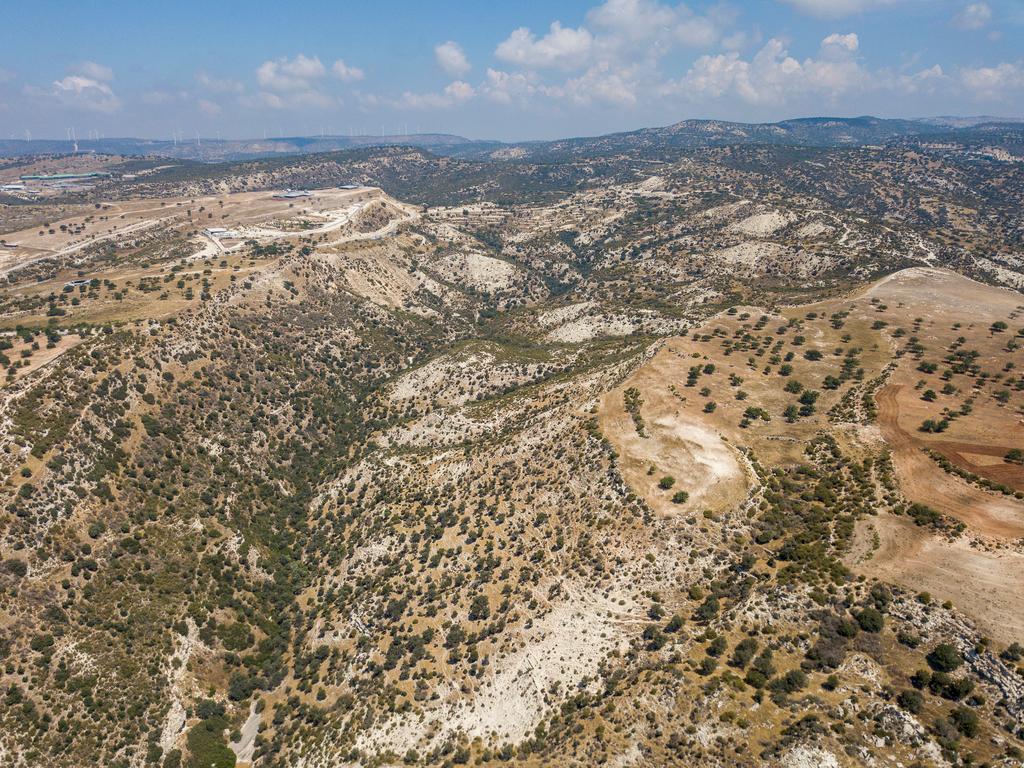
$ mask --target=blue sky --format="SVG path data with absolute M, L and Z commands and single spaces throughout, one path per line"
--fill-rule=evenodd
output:
M 759 122 L 806 115 L 922 116 L 944 114 L 1021 116 L 1024 108 L 1024 0 L 765 0 L 675 3 L 652 0 L 477 2 L 210 2 L 36 2 L 7 4 L 3 11 L 4 43 L 0 48 L 0 137 L 63 137 L 71 126 L 81 138 L 89 135 L 159 137 L 293 135 L 433 131 L 506 140 L 599 134 L 699 117 Z

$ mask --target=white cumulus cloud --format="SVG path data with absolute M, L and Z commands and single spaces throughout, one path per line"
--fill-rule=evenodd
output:
M 188 101 L 191 95 L 185 90 L 176 91 L 156 90 L 152 90 L 142 94 L 140 100 L 145 104 L 152 106 L 159 106 Z
M 120 108 L 121 102 L 107 83 L 82 75 L 69 75 L 53 83 L 53 95 L 66 106 L 100 112 L 114 112 Z
M 857 34 L 853 33 L 845 34 L 833 33 L 822 40 L 822 49 L 833 49 L 838 52 L 854 52 L 858 50 L 859 46 L 859 40 Z
M 632 70 L 618 70 L 606 63 L 601 63 L 590 68 L 580 76 L 567 80 L 563 85 L 546 88 L 545 93 L 551 97 L 566 99 L 577 105 L 588 105 L 596 103 L 622 107 L 633 106 L 637 101 L 637 83 L 631 78 Z
M 624 107 L 633 105 L 654 94 L 665 78 L 660 69 L 662 61 L 673 52 L 691 48 L 710 49 L 723 43 L 723 39 L 734 30 L 738 13 L 726 3 L 716 3 L 698 12 L 682 4 L 672 5 L 656 0 L 605 0 L 587 11 L 584 24 L 575 28 L 563 26 L 559 21 L 553 21 L 545 34 L 538 34 L 526 27 L 517 28 L 495 49 L 495 56 L 519 72 L 521 79 L 499 69 L 489 69 L 487 79 L 481 86 L 481 94 L 488 99 L 505 103 L 537 94 L 578 105 L 601 104 Z M 750 39 L 745 37 L 732 39 L 734 44 Z
M 276 92 L 290 92 L 311 90 L 313 81 L 323 77 L 327 70 L 317 57 L 308 57 L 301 53 L 292 59 L 285 57 L 267 61 L 260 65 L 256 72 L 257 80 L 262 87 L 268 90 Z
M 217 117 L 221 115 L 223 111 L 220 105 L 208 99 L 200 99 L 197 103 L 199 110 L 205 115 L 209 117 Z
M 338 58 L 332 66 L 332 73 L 338 79 L 344 82 L 357 82 L 362 80 L 365 75 L 363 70 L 357 67 L 348 65 L 342 60 Z
M 800 11 L 816 16 L 834 18 L 847 16 L 889 6 L 894 6 L 906 0 L 781 0 Z
M 600 34 L 599 46 L 623 47 L 627 45 L 656 46 L 654 53 L 660 53 L 677 44 L 689 47 L 707 48 L 717 43 L 727 29 L 734 24 L 737 14 L 726 4 L 714 4 L 701 15 L 682 4 L 674 6 L 665 5 L 654 0 L 607 0 L 587 13 L 587 20 Z
M 463 77 L 471 70 L 471 65 L 465 53 L 459 44 L 454 41 L 447 41 L 436 46 L 434 50 L 436 60 L 441 69 L 447 74 L 453 77 Z
M 977 30 L 983 28 L 991 21 L 992 13 L 990 6 L 984 2 L 975 2 L 967 5 L 954 17 L 953 21 L 954 25 L 962 29 L 969 30 Z
M 997 101 L 1004 101 L 1020 96 L 1018 92 L 1024 90 L 1024 62 L 1011 63 L 1006 62 L 994 66 L 962 69 L 959 73 L 960 82 L 970 94 L 979 99 Z
M 532 73 L 525 73 L 519 72 L 511 73 L 501 70 L 487 68 L 486 79 L 479 89 L 482 96 L 492 101 L 502 104 L 509 104 L 515 101 L 524 101 L 538 92 L 537 77 Z
M 784 104 L 790 97 L 809 94 L 829 98 L 866 86 L 871 78 L 853 56 L 858 46 L 856 35 L 833 34 L 823 39 L 819 57 L 810 57 L 800 61 L 790 55 L 781 40 L 773 38 L 749 61 L 741 58 L 737 52 L 703 56 L 696 60 L 681 82 L 676 85 L 676 90 L 689 95 L 716 98 L 731 94 L 750 104 Z
M 899 75 L 896 81 L 897 87 L 907 93 L 934 93 L 940 86 L 944 86 L 949 79 L 940 65 L 936 64 L 931 67 L 912 73 Z
M 417 93 L 407 91 L 394 103 L 395 107 L 401 109 L 446 109 L 463 103 L 475 97 L 476 91 L 469 83 L 458 80 L 450 83 L 440 92 Z
M 110 67 L 91 61 L 84 61 L 72 68 L 74 73 L 93 80 L 103 82 L 108 82 L 114 79 L 113 72 Z
M 597 27 L 608 32 L 636 42 L 643 42 L 672 27 L 677 21 L 677 11 L 652 0 L 606 0 L 606 2 L 592 9 L 587 15 L 588 22 Z
M 521 27 L 513 31 L 508 38 L 498 45 L 495 51 L 496 57 L 506 62 L 527 68 L 573 68 L 581 66 L 586 62 L 594 41 L 592 33 L 584 27 L 574 29 L 561 26 L 561 22 L 555 21 L 551 25 L 547 34 L 539 38 L 526 27 Z
M 291 107 L 312 107 L 323 108 L 335 105 L 339 103 L 317 89 L 317 82 L 326 75 L 327 70 L 318 57 L 309 57 L 301 53 L 291 59 L 284 57 L 264 62 L 256 71 L 257 80 L 262 89 L 257 100 L 268 108 L 281 109 Z

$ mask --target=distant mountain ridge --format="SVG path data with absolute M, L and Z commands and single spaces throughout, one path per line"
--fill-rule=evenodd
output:
M 972 127 L 983 124 L 990 123 L 1024 123 L 1024 117 L 999 117 L 984 115 L 979 116 L 938 116 L 918 119 L 922 122 L 948 127 Z
M 12 157 L 47 154 L 70 154 L 76 145 L 79 152 L 133 156 L 151 155 L 178 159 L 211 162 L 251 159 L 276 156 L 310 154 L 373 146 L 413 146 L 439 152 L 446 147 L 467 145 L 475 143 L 464 137 L 446 134 L 417 134 L 416 135 L 280 137 L 241 140 L 201 138 L 183 141 L 130 138 L 79 139 L 76 143 L 66 140 L 0 140 L 0 157 Z
M 598 136 L 503 145 L 497 150 L 488 149 L 482 142 L 475 145 L 453 146 L 451 154 L 465 158 L 516 159 L 553 162 L 626 153 L 635 154 L 675 152 L 705 147 L 745 144 L 758 144 L 821 147 L 880 145 L 903 140 L 914 140 L 933 136 L 973 143 L 992 138 L 994 134 L 1008 133 L 1011 141 L 1017 145 L 1024 130 L 1024 123 L 1010 121 L 986 123 L 973 122 L 962 127 L 952 126 L 947 122 L 904 119 L 885 119 L 866 116 L 853 118 L 813 117 L 792 119 L 771 123 L 750 124 L 718 120 L 686 120 L 667 126 Z
M 589 137 L 576 137 L 545 141 L 504 142 L 489 140 L 473 140 L 453 134 L 425 134 L 378 136 L 342 136 L 286 137 L 239 140 L 200 139 L 181 141 L 118 138 L 77 141 L 78 151 L 129 156 L 157 156 L 205 162 L 218 162 L 321 153 L 349 149 L 386 146 L 412 146 L 440 155 L 465 159 L 520 160 L 555 162 L 624 153 L 664 152 L 734 144 L 763 144 L 819 147 L 864 146 L 932 136 L 946 140 L 967 140 L 970 144 L 1006 132 L 1014 144 L 1019 144 L 1024 122 L 1016 118 L 964 117 L 939 117 L 912 119 L 888 119 L 869 116 L 842 118 L 825 116 L 789 119 L 771 123 L 745 123 L 708 119 L 689 119 L 669 125 Z M 66 140 L 0 140 L 0 158 L 47 154 L 68 154 L 74 145 Z

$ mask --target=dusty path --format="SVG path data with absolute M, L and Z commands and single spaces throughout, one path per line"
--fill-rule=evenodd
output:
M 878 536 L 878 548 L 869 559 L 848 564 L 857 572 L 900 585 L 914 593 L 927 592 L 938 601 L 951 600 L 957 608 L 976 622 L 987 635 L 1003 643 L 1024 641 L 1024 554 L 1009 548 L 987 551 L 972 547 L 966 536 L 950 542 L 915 524 L 908 518 L 884 514 L 858 522 L 857 537 L 862 546 L 874 531 Z
M 90 246 L 98 244 L 127 235 L 154 228 L 173 219 L 173 217 L 164 217 L 155 219 L 137 222 L 109 232 L 95 235 L 89 238 L 77 241 L 57 249 L 53 250 L 39 248 L 34 250 L 42 253 L 34 257 L 5 264 L 0 268 L 0 275 L 5 275 L 40 261 L 72 254 Z
M 950 541 L 931 529 L 915 525 L 909 517 L 881 514 L 858 521 L 854 547 L 846 563 L 857 573 L 901 585 L 913 593 L 928 592 L 938 602 L 949 600 L 991 637 L 1004 643 L 1024 640 L 1024 502 L 979 488 L 945 471 L 921 449 L 927 447 L 944 455 L 953 463 L 975 474 L 1024 489 L 1024 469 L 1002 462 L 1005 453 L 1020 442 L 1020 426 L 1012 411 L 1002 411 L 982 401 L 968 424 L 958 424 L 953 437 L 921 434 L 915 430 L 922 419 L 935 415 L 935 409 L 923 407 L 913 387 L 920 375 L 903 365 L 877 394 L 877 426 L 892 453 L 900 489 L 909 500 L 925 504 L 966 524 L 966 533 Z M 1024 299 L 1019 293 L 982 284 L 945 270 L 919 267 L 895 273 L 869 287 L 861 296 L 901 310 L 891 321 L 919 316 L 921 343 L 932 350 L 945 349 L 962 332 L 981 353 L 980 365 L 996 369 L 1008 359 L 1003 340 L 984 331 L 995 320 L 1012 318 Z
M 235 753 L 237 760 L 236 768 L 242 768 L 251 765 L 255 751 L 255 740 L 260 728 L 261 716 L 256 710 L 256 700 L 251 703 L 248 717 L 240 729 L 240 738 L 237 742 L 231 741 L 228 747 Z
M 898 396 L 903 386 L 891 384 L 882 388 L 877 395 L 879 427 L 887 443 L 891 446 L 897 474 L 904 493 L 911 501 L 925 504 L 940 512 L 963 521 L 971 531 L 983 535 L 1006 539 L 1024 538 L 1024 503 L 998 493 L 983 490 L 947 473 L 920 449 L 924 444 L 900 426 Z M 978 446 L 977 453 L 984 453 L 983 446 Z
M 0 276 L 44 260 L 71 255 L 90 246 L 140 234 L 164 226 L 174 226 L 186 230 L 214 224 L 235 229 L 249 222 L 257 224 L 282 216 L 290 217 L 301 213 L 292 203 L 273 199 L 269 192 L 261 191 L 192 198 L 167 198 L 154 208 L 150 201 L 105 203 L 103 209 L 54 221 L 49 234 L 34 227 L 6 234 L 4 238 L 20 244 L 16 250 L 0 252 Z M 270 228 L 256 237 L 262 241 L 328 234 L 347 225 L 363 207 L 374 200 L 386 199 L 404 215 L 387 228 L 348 239 L 367 239 L 388 234 L 403 222 L 419 218 L 419 208 L 392 200 L 375 188 L 361 188 L 357 190 L 319 190 L 315 196 L 305 202 L 312 215 L 327 218 L 323 224 L 310 230 L 287 231 Z M 228 249 L 214 239 L 212 255 L 239 250 L 242 242 Z M 199 217 L 186 219 L 185 214 L 189 209 L 198 209 Z M 88 232 L 74 232 L 74 227 L 88 224 Z M 61 224 L 69 226 L 68 230 L 58 230 Z

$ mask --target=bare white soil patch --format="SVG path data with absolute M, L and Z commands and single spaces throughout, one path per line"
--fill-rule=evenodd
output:
M 233 741 L 229 742 L 229 748 L 235 753 L 238 767 L 251 765 L 255 750 L 255 740 L 260 728 L 261 716 L 256 710 L 256 701 L 254 700 L 250 706 L 249 715 L 240 730 L 240 738 L 237 742 Z
M 818 747 L 800 745 L 789 751 L 782 759 L 782 765 L 786 768 L 841 768 L 841 764 L 835 755 L 828 751 Z
M 654 333 L 666 333 L 684 330 L 690 322 L 677 318 L 666 318 L 651 310 L 640 310 L 627 314 L 610 309 L 605 309 L 595 302 L 588 301 L 574 304 L 541 313 L 532 324 L 551 330 L 543 337 L 545 341 L 556 343 L 579 343 L 602 337 L 624 336 L 639 331 Z
M 196 651 L 202 647 L 197 627 L 190 617 L 187 619 L 188 633 L 179 637 L 174 653 L 168 660 L 165 672 L 169 686 L 171 698 L 171 705 L 162 725 L 159 744 L 165 752 L 173 748 L 184 731 L 186 723 L 186 711 L 181 699 L 187 695 L 185 691 L 189 662 Z
M 675 477 L 677 490 L 686 490 L 689 494 L 688 508 L 719 508 L 723 499 L 740 500 L 745 493 L 746 477 L 735 452 L 718 434 L 703 424 L 688 420 L 685 416 L 664 414 L 648 420 L 649 438 L 642 438 L 637 435 L 631 420 L 609 437 L 618 450 L 621 446 L 624 475 L 633 487 L 638 488 L 653 507 L 665 512 L 672 512 L 674 507 L 667 497 L 672 495 L 656 488 L 657 481 L 666 474 Z M 648 475 L 651 466 L 659 468 L 655 475 Z
M 737 202 L 713 207 L 701 212 L 698 216 L 702 218 L 706 218 L 714 220 L 721 220 L 729 217 L 735 213 L 741 208 L 751 204 L 751 201 L 746 200 L 742 200 Z
M 624 336 L 634 332 L 639 328 L 639 323 L 632 319 L 621 316 L 599 316 L 581 318 L 569 322 L 550 332 L 545 337 L 546 341 L 558 343 L 579 343 L 605 336 Z
M 594 302 L 587 301 L 578 303 L 544 312 L 537 317 L 537 322 L 541 327 L 550 328 L 560 325 L 569 321 L 578 319 L 589 311 L 595 306 Z
M 820 221 L 811 221 L 802 225 L 797 229 L 795 234 L 801 238 L 816 238 L 830 233 L 835 230 L 832 226 Z
M 654 175 L 647 178 L 637 186 L 638 189 L 645 192 L 655 192 L 664 190 L 666 185 L 666 181 L 663 176 Z
M 450 273 L 453 280 L 481 291 L 499 291 L 511 289 L 523 274 L 519 268 L 509 262 L 476 252 L 467 252 L 447 255 L 438 260 L 437 265 L 440 270 Z
M 425 293 L 442 300 L 449 298 L 453 293 L 447 287 L 434 280 L 421 271 L 410 271 L 408 263 L 397 253 L 384 244 L 357 253 L 331 254 L 327 256 L 328 262 L 343 273 L 348 288 L 354 293 L 380 306 L 404 310 L 427 316 L 435 316 L 437 311 L 424 303 Z
M 734 508 L 746 499 L 750 480 L 737 451 L 702 416 L 688 411 L 670 388 L 684 377 L 690 361 L 669 347 L 663 347 L 618 388 L 603 396 L 599 410 L 599 421 L 602 431 L 619 454 L 619 469 L 627 483 L 641 495 L 654 510 L 667 515 L 702 509 L 723 511 Z M 638 429 L 631 414 L 626 410 L 624 391 L 636 387 L 642 401 L 639 411 L 643 424 L 643 435 Z M 677 491 L 684 491 L 690 496 L 685 503 L 673 503 L 671 499 Z M 675 479 L 670 489 L 659 488 L 660 480 L 666 476 Z
M 782 247 L 774 243 L 768 242 L 744 242 L 721 250 L 716 253 L 718 258 L 730 265 L 738 265 L 755 266 L 761 261 L 775 257 L 783 251 Z
M 742 234 L 758 237 L 766 237 L 771 235 L 791 223 L 795 217 L 791 214 L 771 211 L 750 216 L 727 227 L 727 231 Z
M 483 352 L 474 352 L 467 354 L 452 353 L 432 360 L 400 377 L 391 389 L 391 402 L 416 399 L 427 396 L 433 396 L 439 404 L 452 405 L 461 405 L 469 399 L 469 390 L 464 386 L 456 386 L 461 382 L 466 382 L 470 373 L 491 367 L 495 361 L 493 355 Z
M 394 427 L 383 436 L 382 443 L 389 446 L 428 448 L 460 444 L 468 440 L 476 440 L 499 431 L 505 419 L 474 420 L 468 417 L 460 410 L 452 410 L 439 408 L 411 422 Z
M 497 743 L 516 743 L 529 736 L 546 711 L 587 677 L 594 678 L 601 663 L 613 649 L 623 653 L 628 647 L 626 634 L 615 614 L 622 607 L 597 595 L 576 596 L 573 600 L 558 604 L 522 635 L 519 649 L 491 666 L 497 671 L 466 699 L 451 690 L 440 707 L 421 716 L 405 715 L 394 718 L 361 735 L 357 743 L 358 748 L 377 752 L 389 749 L 401 754 L 413 747 L 434 746 L 453 736 L 464 733 L 470 740 L 479 738 Z
M 496 160 L 510 160 L 519 159 L 526 156 L 526 150 L 520 147 L 511 147 L 496 150 L 490 154 L 490 157 Z

